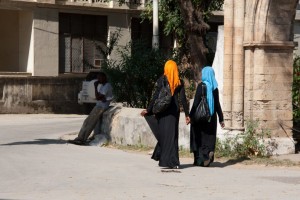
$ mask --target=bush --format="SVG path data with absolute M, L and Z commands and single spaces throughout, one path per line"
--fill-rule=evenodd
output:
M 151 99 L 154 86 L 157 80 L 163 73 L 164 64 L 173 54 L 168 55 L 163 53 L 159 50 L 152 49 L 148 47 L 143 41 L 137 41 L 133 43 L 130 43 L 124 47 L 116 50 L 120 59 L 118 61 L 108 60 L 103 69 L 107 74 L 114 89 L 115 100 L 118 102 L 126 102 L 128 106 L 132 107 L 141 108 L 145 108 L 148 104 Z
M 223 142 L 217 139 L 216 146 L 216 154 L 221 157 L 234 157 L 238 158 L 247 157 L 254 157 L 252 156 L 262 157 L 269 156 L 272 152 L 278 145 L 273 141 L 270 138 L 270 131 L 262 129 L 263 130 L 258 131 L 259 125 L 259 121 L 248 120 L 250 121 L 246 121 L 246 128 L 245 132 L 237 135 L 231 138 L 226 138 Z M 265 141 L 266 137 L 270 139 L 268 142 Z

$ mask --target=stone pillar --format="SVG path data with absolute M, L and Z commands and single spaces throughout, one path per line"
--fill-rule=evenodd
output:
M 244 110 L 244 55 L 243 45 L 244 31 L 244 22 L 245 4 L 245 0 L 234 0 L 234 32 L 233 49 L 233 71 L 232 100 L 232 127 L 237 128 L 242 128 L 244 124 L 244 118 L 243 120 Z
M 245 57 L 245 85 L 244 94 L 245 104 L 244 108 L 245 112 L 244 117 L 245 120 L 250 119 L 254 120 L 258 119 L 260 123 L 260 127 L 271 131 L 272 137 L 275 138 L 278 144 L 278 149 L 274 152 L 279 154 L 294 153 L 294 144 L 291 136 L 292 118 L 292 97 L 293 63 L 293 38 L 290 38 L 296 5 L 298 1 L 294 0 L 279 1 L 263 0 L 247 1 L 246 10 L 244 39 Z
M 225 45 L 224 54 L 224 93 L 223 111 L 224 113 L 226 126 L 232 127 L 234 129 L 239 129 L 243 127 L 244 103 L 244 52 L 243 48 L 244 26 L 245 0 L 225 0 L 224 5 L 224 47 Z
M 232 96 L 233 74 L 233 39 L 234 17 L 234 13 L 233 4 L 234 0 L 225 0 L 224 3 L 224 58 L 223 79 L 223 110 L 225 123 L 227 127 L 231 127 L 232 125 Z

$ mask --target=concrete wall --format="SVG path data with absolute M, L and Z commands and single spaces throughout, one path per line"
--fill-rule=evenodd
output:
M 120 39 L 118 42 L 118 43 L 111 55 L 110 58 L 114 60 L 118 58 L 117 52 L 116 52 L 118 45 L 119 47 L 126 46 L 131 40 L 131 29 L 130 31 L 131 24 L 130 26 L 131 20 L 131 15 L 126 13 L 113 13 L 109 15 L 108 16 L 108 27 L 109 35 L 119 30 L 121 31 L 120 33 L 122 37 Z
M 34 68 L 32 74 L 34 76 L 58 76 L 59 68 L 59 47 L 58 16 L 58 9 L 39 8 L 34 9 L 34 20 L 33 27 L 34 35 Z
M 144 117 L 143 118 L 140 114 L 143 109 L 129 108 L 123 107 L 117 104 L 104 113 L 103 121 L 100 135 L 96 135 L 95 140 L 89 144 L 94 145 L 101 145 L 107 141 L 107 140 L 113 143 L 121 145 L 132 145 L 152 147 L 156 145 L 157 141 L 154 135 Z M 182 112 L 180 116 L 179 127 L 179 134 L 178 143 L 180 148 L 186 149 L 190 149 L 190 125 L 185 125 L 185 116 Z M 266 146 L 270 147 L 270 151 L 273 155 L 280 154 L 287 154 L 292 152 L 294 148 L 290 144 L 290 138 L 278 138 L 276 141 L 276 148 L 272 148 L 275 146 L 269 146 L 268 143 L 273 141 L 267 140 L 265 141 Z M 220 133 L 225 130 L 217 129 L 217 136 L 221 141 L 232 135 L 227 131 L 226 136 Z
M 19 22 L 18 11 L 4 10 L 0 10 L 0 25 L 1 29 L 0 34 L 0 71 L 6 71 L 8 72 L 19 71 L 18 66 L 19 68 L 19 25 L 18 27 Z
M 0 79 L 0 113 L 70 113 L 84 113 L 84 108 L 77 103 L 77 97 L 78 93 L 81 89 L 82 81 L 86 77 L 32 77 L 18 76 L 10 77 L 12 76 L 3 77 L 3 75 Z

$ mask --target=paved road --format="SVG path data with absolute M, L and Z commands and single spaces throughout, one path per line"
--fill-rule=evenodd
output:
M 256 166 L 230 165 L 223 163 L 216 163 L 210 168 L 192 167 L 190 159 L 181 159 L 182 167 L 178 172 L 162 172 L 155 162 L 150 159 L 148 155 L 125 152 L 113 149 L 96 147 L 71 145 L 59 139 L 62 135 L 77 132 L 86 116 L 74 115 L 0 115 L 0 199 L 15 200 L 44 200 L 61 200 L 90 200 L 123 199 L 127 200 L 138 199 L 172 199 L 176 200 L 191 199 L 271 199 L 269 200 L 280 199 L 296 200 L 300 199 L 300 168 L 276 168 Z

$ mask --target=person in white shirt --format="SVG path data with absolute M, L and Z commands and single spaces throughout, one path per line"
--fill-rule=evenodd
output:
M 113 98 L 112 87 L 110 83 L 108 83 L 106 74 L 102 72 L 99 72 L 98 76 L 97 74 L 97 81 L 94 82 L 95 90 L 95 96 L 97 100 L 95 107 L 93 109 L 89 115 L 85 120 L 81 128 L 77 138 L 68 142 L 79 145 L 83 145 L 87 143 L 86 142 L 91 133 L 96 126 L 100 126 L 99 122 L 102 117 L 103 113 L 109 108 L 110 102 L 111 102 Z

